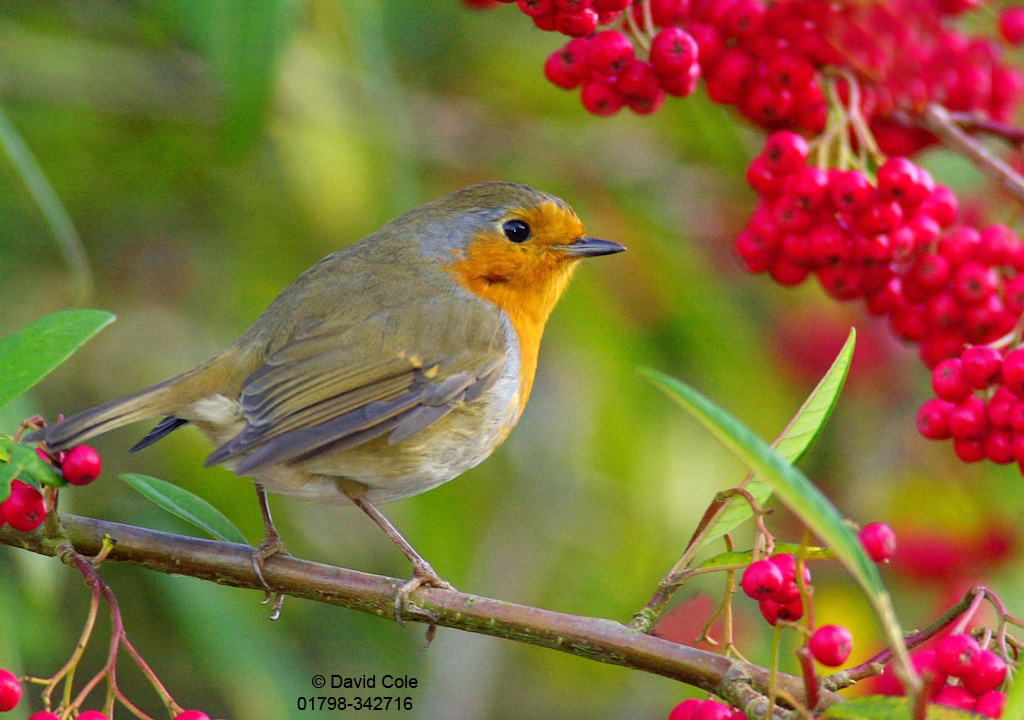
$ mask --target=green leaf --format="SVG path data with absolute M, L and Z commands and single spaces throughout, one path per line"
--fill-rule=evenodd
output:
M 856 335 L 852 328 L 847 340 L 829 369 L 773 444 L 775 451 L 791 464 L 795 464 L 806 452 L 818 436 L 831 415 L 844 384 L 852 361 Z M 751 518 L 753 514 L 750 504 L 737 497 L 732 497 L 717 520 L 705 534 L 701 547 L 723 536 Z M 771 496 L 772 487 L 754 474 L 743 487 L 762 507 Z
M 753 550 L 722 553 L 706 560 L 700 564 L 698 568 L 725 567 L 734 565 L 741 566 L 748 566 L 752 561 Z M 810 546 L 805 549 L 805 560 L 815 560 L 834 559 L 836 554 L 825 548 Z M 786 553 L 797 554 L 800 550 L 800 544 L 777 542 L 774 549 L 776 553 Z
M 161 480 L 140 474 L 130 473 L 119 476 L 124 482 L 160 507 L 174 515 L 194 525 L 215 538 L 230 542 L 248 544 L 246 538 L 224 515 L 205 500 L 178 486 Z
M 866 592 L 901 662 L 909 662 L 890 598 L 882 582 L 877 569 L 867 556 L 853 531 L 836 509 L 802 472 L 790 464 L 759 437 L 730 414 L 715 405 L 706 397 L 681 381 L 651 369 L 640 369 L 652 382 L 688 411 L 737 457 L 766 481 L 793 512 L 829 547 Z
M 831 705 L 821 716 L 828 720 L 910 720 L 912 713 L 908 700 L 904 697 L 871 695 L 858 697 Z M 926 720 L 977 720 L 980 716 L 968 711 L 937 704 L 927 705 Z M 1004 712 L 1003 720 L 1009 720 Z
M 7 454 L 8 460 L 0 463 L 0 503 L 9 496 L 11 479 L 17 478 L 41 492 L 44 484 L 56 487 L 61 487 L 67 484 L 63 477 L 48 463 L 41 458 L 31 446 L 15 444 L 12 438 L 6 437 L 0 437 L 0 455 Z
M 104 327 L 114 320 L 115 316 L 105 311 L 86 309 L 55 312 L 40 318 L 23 330 L 0 339 L 0 367 L 3 371 L 0 375 L 0 408 L 22 394 L 62 363 L 78 348 Z

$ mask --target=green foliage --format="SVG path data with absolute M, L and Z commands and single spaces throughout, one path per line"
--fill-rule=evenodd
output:
M 703 395 L 685 383 L 651 369 L 643 369 L 643 373 L 660 389 L 689 412 L 726 447 L 767 482 L 791 510 L 820 538 L 826 542 L 830 549 L 871 597 L 885 595 L 885 589 L 875 565 L 867 556 L 853 531 L 839 512 L 802 472 L 790 464 L 766 443 L 729 413 L 718 407 Z
M 222 513 L 205 500 L 182 488 L 162 480 L 135 473 L 127 473 L 119 476 L 125 483 L 160 507 L 179 518 L 188 522 L 209 534 L 213 538 L 236 543 L 247 544 L 246 538 Z
M 34 448 L 14 443 L 13 438 L 0 435 L 0 503 L 9 496 L 11 481 L 17 478 L 41 491 L 44 485 L 59 487 L 67 484 L 61 475 L 37 454 Z
M 908 700 L 904 697 L 872 696 L 858 697 L 830 706 L 821 717 L 827 720 L 909 720 L 912 715 Z M 926 720 L 976 720 L 981 716 L 968 711 L 937 704 L 930 704 L 927 709 Z M 1008 718 L 1004 713 L 1003 719 Z
M 856 337 L 856 329 L 851 329 L 848 339 L 830 367 L 787 426 L 772 445 L 776 453 L 791 464 L 798 462 L 820 434 L 832 413 L 845 382 L 852 360 Z M 706 533 L 701 547 L 721 537 L 752 517 L 753 511 L 750 504 L 737 497 L 726 500 L 728 505 L 719 518 Z M 753 473 L 743 487 L 762 507 L 771 496 L 772 485 Z
M 23 330 L 0 339 L 0 367 L 3 371 L 0 375 L 0 408 L 24 393 L 62 363 L 77 349 L 96 333 L 115 319 L 109 312 L 97 310 L 69 310 L 54 313 L 40 318 Z

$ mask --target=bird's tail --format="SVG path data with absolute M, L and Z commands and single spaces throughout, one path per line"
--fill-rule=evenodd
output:
M 51 451 L 58 452 L 95 436 L 137 421 L 159 416 L 169 415 L 203 398 L 219 392 L 231 392 L 227 387 L 236 355 L 232 349 L 189 371 L 148 388 L 79 413 L 54 424 L 26 435 L 25 440 L 32 442 L 43 440 Z

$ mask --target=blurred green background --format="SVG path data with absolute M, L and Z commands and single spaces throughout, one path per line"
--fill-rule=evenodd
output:
M 461 590 L 566 612 L 629 620 L 677 558 L 712 495 L 743 478 L 739 464 L 633 371 L 641 363 L 684 377 L 768 438 L 783 427 L 856 324 L 861 334 L 852 377 L 835 416 L 803 467 L 857 521 L 888 520 L 899 530 L 910 560 L 885 572 L 908 627 L 932 616 L 965 585 L 985 575 L 1020 614 L 1024 592 L 1013 519 L 1020 516 L 1020 475 L 1016 468 L 964 467 L 946 445 L 928 445 L 914 430 L 915 407 L 927 396 L 927 375 L 915 356 L 858 309 L 838 306 L 813 286 L 790 291 L 740 271 L 730 245 L 753 205 L 742 170 L 759 148 L 759 136 L 701 96 L 670 101 L 653 117 L 592 118 L 574 96 L 545 82 L 540 66 L 559 38 L 538 31 L 511 6 L 475 13 L 454 0 L 48 0 L 0 0 L 0 106 L 36 158 L 77 228 L 96 279 L 88 305 L 116 312 L 118 320 L 0 419 L 6 433 L 32 412 L 69 413 L 163 379 L 208 358 L 239 335 L 280 290 L 310 264 L 414 206 L 475 181 L 510 178 L 560 195 L 573 205 L 593 235 L 626 243 L 629 253 L 586 264 L 550 320 L 531 403 L 509 441 L 484 464 L 432 492 L 385 507 L 386 513 L 439 572 Z M 312 694 L 311 675 L 409 675 L 418 679 L 413 711 L 373 716 L 422 718 L 660 718 L 693 691 L 669 680 L 514 643 L 443 629 L 426 652 L 423 629 L 291 598 L 278 622 L 268 623 L 260 594 L 111 564 L 101 570 L 121 600 L 130 636 L 181 704 L 221 717 L 254 720 L 333 715 L 295 710 L 297 696 Z M 139 425 L 95 440 L 106 464 L 103 478 L 89 488 L 62 493 L 63 510 L 166 530 L 192 532 L 117 481 L 119 472 L 142 472 L 174 482 L 210 500 L 258 543 L 262 525 L 250 482 L 201 465 L 210 448 L 189 428 L 134 456 L 125 451 L 149 429 Z M 0 547 L 0 666 L 41 677 L 54 673 L 73 651 L 89 596 L 79 576 L 56 561 Z M 18 330 L 40 314 L 74 305 L 76 281 L 26 185 L 7 157 L 0 157 L 0 334 Z M 271 499 L 287 547 L 298 556 L 401 578 L 410 574 L 404 558 L 358 510 Z M 850 624 L 857 638 L 856 661 L 877 647 L 877 629 L 837 568 L 816 569 L 818 621 Z M 687 587 L 659 633 L 692 643 L 721 593 L 721 577 Z M 739 598 L 739 645 L 751 660 L 766 661 L 769 635 L 752 602 Z M 118 676 L 130 699 L 160 718 L 163 712 L 129 662 Z M 927 160 L 939 179 L 967 191 L 978 179 L 942 155 Z M 85 664 L 96 668 L 109 636 L 102 620 Z M 782 539 L 800 539 L 782 511 L 770 519 Z M 925 560 L 937 546 L 953 558 L 930 570 Z M 40 708 L 29 691 L 13 720 Z

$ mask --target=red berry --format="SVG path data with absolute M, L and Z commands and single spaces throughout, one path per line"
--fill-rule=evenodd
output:
M 695 40 L 684 29 L 677 27 L 667 27 L 660 31 L 654 38 L 651 44 L 649 59 L 657 74 L 667 76 L 676 75 L 688 71 L 697 60 L 698 48 Z
M 866 208 L 870 204 L 875 191 L 866 176 L 858 170 L 834 170 L 829 172 L 830 178 L 829 193 L 833 203 L 839 211 L 853 213 Z
M 525 14 L 533 18 L 552 15 L 555 9 L 553 0 L 518 0 L 517 4 L 520 10 Z
M 31 532 L 41 525 L 46 515 L 45 505 L 41 495 L 36 489 L 15 479 L 12 482 L 10 495 L 0 506 L 3 515 L 7 523 L 13 528 L 22 532 Z
M 985 455 L 989 460 L 998 464 L 1008 464 L 1014 461 L 1015 455 L 1013 441 L 1013 433 L 1006 430 L 992 430 L 991 428 L 984 438 L 983 443 L 983 447 Z
M 958 299 L 965 303 L 970 304 L 981 302 L 996 291 L 998 281 L 995 271 L 991 268 L 976 262 L 968 262 L 958 268 L 953 278 L 953 290 Z
M 964 380 L 973 387 L 977 389 L 985 389 L 995 382 L 999 378 L 1002 362 L 1002 357 L 998 351 L 986 345 L 976 345 L 965 350 L 961 357 L 961 370 Z
M 779 567 L 765 558 L 752 563 L 746 568 L 741 579 L 741 586 L 746 594 L 753 599 L 773 596 L 781 587 L 783 583 L 783 577 Z
M 935 661 L 937 666 L 942 672 L 955 677 L 964 677 L 969 673 L 981 651 L 980 647 L 975 639 L 968 635 L 959 633 L 945 636 L 937 643 L 935 651 Z
M 5 669 L 0 669 L 0 712 L 6 712 L 11 710 L 16 707 L 20 700 L 22 695 L 22 687 L 17 677 L 12 673 Z
M 692 720 L 728 720 L 732 712 L 730 707 L 714 700 L 705 700 L 697 705 L 693 711 Z
M 990 423 L 993 427 L 1002 428 L 1010 428 L 1010 416 L 1014 406 L 1017 402 L 1018 398 L 1004 386 L 1000 385 L 996 390 L 992 397 L 989 401 L 987 411 Z
M 978 439 L 985 435 L 988 428 L 988 421 L 985 402 L 976 396 L 969 395 L 954 407 L 951 411 L 948 418 L 948 424 L 950 432 L 955 439 Z
M 779 553 L 767 559 L 779 569 L 782 576 L 782 586 L 770 597 L 774 601 L 785 604 L 800 600 L 799 586 L 796 579 L 796 572 L 797 564 L 795 556 L 789 553 Z M 803 568 L 804 585 L 810 586 L 811 578 L 809 567 L 804 563 Z
M 210 720 L 209 715 L 204 712 L 197 710 L 186 710 L 174 717 L 174 720 Z
M 791 131 L 778 131 L 769 135 L 761 155 L 768 169 L 774 173 L 784 175 L 795 171 L 804 166 L 808 153 L 807 141 L 801 136 Z
M 948 416 L 954 406 L 953 404 L 938 398 L 933 398 L 922 405 L 917 416 L 917 424 L 919 432 L 926 438 L 936 440 L 945 440 L 951 437 L 948 425 Z
M 936 703 L 962 709 L 969 710 L 974 708 L 976 701 L 975 697 L 964 688 L 959 686 L 947 685 L 939 690 L 934 699 Z
M 864 525 L 859 534 L 859 538 L 868 555 L 877 563 L 885 562 L 892 558 L 896 549 L 896 534 L 891 526 L 883 522 L 875 522 Z
M 991 691 L 981 696 L 977 701 L 974 708 L 974 712 L 993 718 L 999 718 L 1002 714 L 1006 696 L 1004 693 L 997 691 Z
M 77 720 L 108 720 L 108 718 L 102 713 L 98 711 L 90 710 L 79 714 Z
M 555 14 L 555 29 L 562 34 L 574 37 L 585 37 L 590 35 L 596 30 L 599 20 L 597 12 L 591 8 L 585 8 L 576 12 L 570 12 L 560 11 Z
M 775 626 L 779 620 L 790 621 L 795 621 L 801 619 L 803 612 L 802 600 L 799 597 L 787 603 L 781 603 L 769 598 L 764 598 L 758 601 L 760 610 L 764 618 L 770 625 Z
M 670 713 L 668 720 L 691 720 L 695 709 L 702 701 L 695 698 L 690 698 L 678 704 Z
M 1012 392 L 1017 396 L 1024 397 L 1024 348 L 1017 348 L 1008 353 L 1003 360 L 1001 372 L 1002 383 Z
M 591 113 L 598 116 L 611 116 L 621 109 L 625 101 L 625 97 L 605 81 L 592 79 L 584 83 L 581 95 L 582 104 Z
M 1018 6 L 1011 6 L 1003 10 L 1000 14 L 998 21 L 999 32 L 1008 44 L 1015 45 L 1019 45 L 1024 43 L 1024 7 Z
M 895 200 L 908 207 L 918 205 L 928 195 L 928 191 L 921 185 L 919 171 L 916 165 L 905 157 L 891 157 L 878 170 L 878 190 L 881 195 L 891 200 Z
M 98 452 L 90 446 L 82 445 L 71 448 L 66 454 L 62 462 L 61 469 L 65 478 L 70 484 L 79 486 L 86 485 L 94 481 L 101 474 L 102 463 Z
M 986 453 L 983 440 L 977 438 L 955 438 L 953 443 L 955 455 L 965 463 L 971 463 L 978 462 L 986 458 Z
M 812 655 L 818 662 L 830 667 L 836 667 L 842 664 L 848 659 L 852 649 L 853 638 L 849 630 L 844 627 L 836 625 L 826 625 L 817 629 L 808 641 L 808 646 Z
M 550 55 L 544 65 L 545 76 L 555 85 L 564 89 L 570 89 L 579 85 L 588 73 L 586 58 L 588 44 L 588 40 L 581 38 L 574 38 L 561 48 Z
M 981 696 L 998 688 L 1004 682 L 1007 672 L 1006 662 L 996 653 L 990 650 L 982 650 L 975 659 L 974 663 L 966 675 L 962 677 L 964 687 L 976 696 Z
M 29 720 L 60 720 L 60 717 L 54 713 L 45 711 L 39 711 L 30 716 Z
M 958 358 L 947 358 L 934 367 L 932 374 L 932 388 L 939 398 L 952 402 L 959 402 L 971 394 L 972 390 L 963 377 L 962 368 L 962 361 Z
M 634 49 L 630 40 L 622 33 L 616 30 L 607 30 L 596 34 L 590 39 L 587 49 L 587 63 L 590 69 L 600 74 L 617 74 L 625 68 L 634 55 Z

